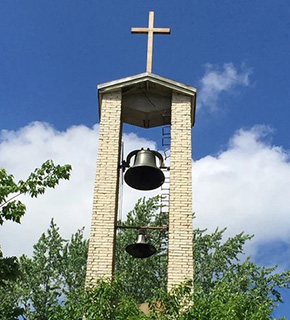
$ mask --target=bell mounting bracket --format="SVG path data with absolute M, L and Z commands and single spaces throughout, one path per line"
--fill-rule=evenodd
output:
M 124 173 L 125 169 L 130 167 L 130 162 L 132 157 L 136 155 L 138 155 L 136 154 L 145 148 L 141 148 L 140 150 L 135 150 L 129 153 L 126 159 L 127 160 L 122 160 L 122 164 L 118 167 L 123 170 Z M 158 152 L 154 150 L 150 150 L 148 147 L 147 150 L 153 153 L 159 160 L 159 168 L 161 169 L 165 169 L 169 170 L 170 168 L 167 166 L 165 166 L 164 161 L 162 155 Z

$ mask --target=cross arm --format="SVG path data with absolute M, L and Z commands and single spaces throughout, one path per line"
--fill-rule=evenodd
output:
M 144 34 L 150 32 L 148 31 L 153 31 L 154 33 L 165 34 L 169 34 L 171 33 L 171 29 L 169 28 L 155 28 L 151 29 L 147 28 L 141 28 L 135 27 L 137 28 L 131 28 L 131 33 L 135 33 Z

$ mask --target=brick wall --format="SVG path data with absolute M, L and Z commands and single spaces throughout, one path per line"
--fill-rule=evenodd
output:
M 114 265 L 114 261 L 115 231 L 117 211 L 119 180 L 119 171 L 121 128 L 121 91 L 103 94 L 101 109 L 101 115 L 100 128 L 96 174 L 93 203 L 93 208 L 91 224 L 91 230 L 88 255 L 86 280 L 87 284 L 93 284 L 99 277 L 112 277 Z
M 169 225 L 169 240 L 168 273 L 168 291 L 173 286 L 193 277 L 193 267 L 192 210 L 192 173 L 191 140 L 191 97 L 180 94 L 173 93 L 172 98 L 171 123 L 170 181 Z

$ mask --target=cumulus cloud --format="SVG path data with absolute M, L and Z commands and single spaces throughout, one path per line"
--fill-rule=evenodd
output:
M 198 107 L 206 107 L 212 110 L 216 110 L 218 106 L 217 105 L 220 95 L 225 92 L 231 92 L 238 86 L 249 86 L 249 77 L 251 73 L 251 70 L 242 65 L 241 72 L 236 69 L 232 63 L 225 63 L 222 68 L 220 68 L 211 64 L 205 64 L 206 70 L 204 75 L 200 81 L 200 89 L 198 97 Z
M 290 183 L 290 174 L 289 151 L 277 146 L 272 146 L 268 137 L 272 130 L 264 126 L 256 126 L 248 130 L 242 129 L 236 132 L 229 142 L 227 150 L 223 151 L 217 157 L 209 156 L 205 157 L 193 163 L 194 187 L 194 205 L 197 217 L 196 222 L 199 227 L 212 229 L 218 227 L 228 227 L 228 234 L 233 235 L 242 231 L 255 235 L 252 249 L 257 248 L 259 244 L 274 241 L 282 241 L 290 243 Z
M 56 222 L 61 228 L 64 235 L 68 237 L 79 228 L 85 225 L 87 228 L 90 217 L 90 210 L 92 199 L 92 189 L 94 181 L 94 169 L 97 152 L 99 125 L 91 129 L 84 126 L 71 127 L 65 132 L 57 131 L 47 124 L 35 122 L 17 131 L 1 131 L 0 165 L 5 168 L 8 172 L 13 173 L 16 179 L 24 179 L 32 171 L 48 159 L 53 159 L 55 163 L 63 164 L 71 163 L 73 170 L 70 181 L 64 181 L 54 190 L 49 190 L 45 195 L 33 200 L 27 197 L 22 198 L 27 207 L 27 214 L 23 217 L 21 225 L 8 222 L 1 227 L 1 244 L 6 255 L 31 252 L 32 246 L 49 225 L 50 220 L 53 216 Z
M 282 241 L 289 243 L 290 225 L 289 221 L 290 211 L 290 174 L 289 151 L 271 143 L 271 130 L 264 126 L 256 126 L 248 130 L 242 129 L 236 132 L 230 140 L 227 147 L 216 156 L 207 156 L 193 163 L 193 189 L 194 211 L 196 212 L 195 227 L 208 228 L 211 232 L 217 227 L 228 227 L 228 235 L 233 235 L 242 231 L 256 235 L 249 249 L 254 254 L 259 245 L 271 241 Z M 86 226 L 85 236 L 89 236 L 94 181 L 98 142 L 99 124 L 91 128 L 83 126 L 74 126 L 63 132 L 57 131 L 47 124 L 35 122 L 17 131 L 2 131 L 0 137 L 0 166 L 4 167 L 17 178 L 24 178 L 36 167 L 46 160 L 51 159 L 60 164 L 69 163 L 74 167 L 70 181 L 64 181 L 54 190 L 49 190 L 45 195 L 35 199 L 24 198 L 27 208 L 27 213 L 20 225 L 8 222 L 1 226 L 0 241 L 5 255 L 17 255 L 23 253 L 31 253 L 33 245 L 47 228 L 53 216 L 64 237 L 68 237 L 79 228 Z M 156 143 L 133 134 L 123 136 L 125 144 L 125 156 L 131 151 L 143 147 L 156 148 Z M 123 192 L 123 219 L 128 211 L 132 209 L 138 198 L 144 196 L 144 192 L 134 190 L 124 185 Z M 147 197 L 157 194 L 160 190 L 145 193 Z

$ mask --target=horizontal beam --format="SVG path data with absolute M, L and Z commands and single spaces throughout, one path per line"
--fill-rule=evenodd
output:
M 170 34 L 171 30 L 170 28 L 152 28 L 154 29 L 146 28 L 132 28 L 131 31 L 131 33 L 135 33 L 144 34 L 149 32 L 150 31 L 151 31 L 155 33 L 164 34 Z
M 153 230 L 168 230 L 168 226 L 155 226 L 157 227 L 151 226 L 123 226 L 119 225 L 119 227 L 117 224 L 116 228 L 119 229 L 136 229 Z

